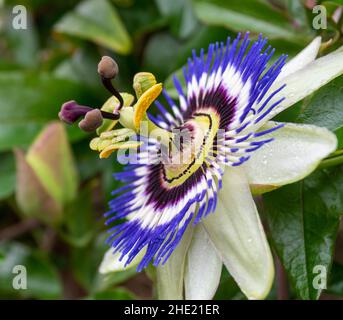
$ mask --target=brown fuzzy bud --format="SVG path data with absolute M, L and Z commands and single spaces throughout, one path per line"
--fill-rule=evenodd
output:
M 94 131 L 102 125 L 103 121 L 103 119 L 101 111 L 98 109 L 93 109 L 86 114 L 84 119 L 79 123 L 79 128 L 86 132 L 92 132 Z
M 101 77 L 108 79 L 114 79 L 117 75 L 119 73 L 119 69 L 117 64 L 111 57 L 107 56 L 103 56 L 101 60 L 98 65 L 98 72 Z

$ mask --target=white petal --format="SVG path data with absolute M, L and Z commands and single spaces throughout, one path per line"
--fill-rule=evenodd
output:
M 271 99 L 265 109 L 266 110 L 282 97 L 286 99 L 274 110 L 267 115 L 264 119 L 264 122 L 272 118 L 279 113 L 298 102 L 343 73 L 343 49 L 339 49 L 308 64 L 303 68 L 283 78 L 279 82 L 278 79 L 269 92 L 273 92 L 284 84 L 286 84 L 286 86 L 281 92 Z M 268 97 L 267 93 L 266 97 Z
M 278 78 L 278 81 L 280 81 L 287 76 L 303 68 L 311 62 L 314 61 L 318 54 L 320 48 L 321 42 L 321 37 L 316 37 L 313 41 L 298 54 L 284 66 L 281 73 Z
M 300 180 L 309 174 L 316 168 L 320 161 L 336 149 L 337 143 L 337 138 L 333 133 L 326 129 L 312 125 L 294 124 L 285 124 L 284 127 L 263 137 L 268 138 L 273 137 L 275 140 L 265 145 L 260 149 L 254 152 L 249 160 L 244 165 L 248 178 L 250 184 L 254 193 L 262 193 L 280 186 Z M 261 128 L 261 130 L 266 130 L 280 123 L 270 121 Z
M 248 183 L 243 169 L 239 167 L 235 168 L 226 168 L 223 180 L 223 188 L 219 193 L 218 206 L 215 213 L 211 214 L 202 221 L 208 234 L 218 253 L 221 257 L 225 265 L 245 295 L 250 299 L 263 299 L 269 293 L 274 277 L 274 266 L 272 257 L 268 243 L 253 199 L 251 195 Z
M 159 300 L 182 300 L 183 298 L 184 270 L 185 271 L 186 254 L 190 244 L 194 228 L 190 225 L 185 232 L 180 242 L 165 264 L 160 266 L 156 267 L 157 283 L 157 294 Z
M 202 225 L 200 223 L 195 229 L 191 243 L 188 252 L 185 273 L 185 300 L 209 300 L 213 298 L 219 285 L 222 267 L 222 262 L 220 258 L 217 254 L 209 238 Z
M 111 248 L 107 250 L 99 267 L 99 273 L 104 274 L 121 271 L 127 270 L 136 266 L 137 266 L 142 259 L 146 251 L 145 249 L 141 250 L 138 254 L 132 261 L 132 262 L 125 267 L 125 263 L 126 259 L 125 256 L 120 262 L 119 259 L 121 255 L 122 254 L 118 252 L 114 254 L 113 253 L 114 250 L 115 249 Z

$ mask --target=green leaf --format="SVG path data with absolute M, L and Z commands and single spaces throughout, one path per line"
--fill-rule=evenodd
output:
M 152 73 L 156 75 L 157 79 L 164 79 L 175 69 L 176 65 L 175 52 L 178 52 L 180 48 L 180 43 L 173 37 L 169 33 L 165 32 L 161 32 L 156 34 L 152 36 L 147 44 L 145 49 L 144 56 L 143 69 L 148 70 Z
M 92 296 L 91 299 L 98 300 L 135 300 L 135 296 L 132 293 L 127 290 L 121 288 L 117 288 L 115 289 L 114 289 L 97 293 Z
M 286 0 L 286 3 L 288 11 L 289 17 L 293 20 L 295 24 L 303 30 L 309 31 L 310 30 L 309 26 L 307 22 L 306 11 L 303 1 Z
M 113 272 L 105 275 L 97 273 L 94 282 L 92 290 L 96 292 L 100 292 L 105 291 L 109 289 L 114 286 L 118 285 L 126 281 L 136 275 L 137 275 L 135 268 L 132 268 L 127 270 L 118 272 Z
M 197 17 L 206 24 L 213 25 L 222 26 L 235 31 L 249 31 L 258 33 L 262 32 L 266 36 L 273 38 L 282 38 L 292 40 L 298 40 L 299 37 L 291 27 L 286 17 L 274 10 L 270 5 L 258 0 L 251 0 L 242 4 L 242 1 L 238 0 L 225 1 L 219 0 L 204 1 L 202 0 L 193 0 Z
M 59 79 L 53 76 L 44 73 L 16 72 L 0 72 L 0 150 L 10 150 L 14 147 L 27 147 L 47 122 L 56 119 L 61 106 L 65 101 L 74 99 L 79 102 L 88 102 L 90 105 L 98 103 L 90 89 L 69 80 Z M 73 140 L 77 140 L 85 136 L 76 126 L 68 128 L 69 137 Z
M 108 247 L 105 243 L 105 240 L 108 234 L 104 233 L 86 247 L 80 248 L 75 248 L 72 252 L 72 264 L 73 272 L 77 280 L 88 290 L 92 293 L 96 293 L 105 291 L 127 280 L 137 274 L 134 268 L 124 271 L 118 272 L 114 272 L 104 275 L 99 273 L 98 270 L 104 255 Z
M 54 30 L 60 33 L 78 37 L 84 39 L 89 40 L 113 50 L 118 53 L 126 55 L 130 53 L 132 48 L 131 40 L 115 8 L 106 0 L 87 0 L 82 2 L 76 7 L 74 11 L 67 13 L 55 26 Z
M 143 68 L 155 74 L 159 82 L 169 76 L 165 83 L 165 86 L 168 91 L 173 97 L 177 97 L 177 92 L 174 87 L 172 81 L 171 73 L 185 64 L 187 60 L 191 55 L 192 49 L 199 50 L 203 48 L 207 49 L 208 45 L 217 41 L 225 41 L 230 33 L 226 30 L 222 28 L 216 27 L 199 26 L 196 32 L 192 36 L 189 41 L 182 42 L 177 40 L 167 32 L 160 32 L 153 35 L 147 44 L 144 55 Z M 180 80 L 183 78 L 182 68 L 177 71 Z M 173 54 L 177 51 L 177 55 Z
M 144 37 L 168 25 L 168 18 L 160 14 L 158 9 L 154 1 L 143 1 L 121 0 L 111 0 L 114 1 L 126 1 L 130 2 L 126 7 L 120 10 L 120 14 L 123 20 L 129 33 L 136 43 L 140 41 L 145 41 Z
M 117 165 L 113 163 L 112 159 L 101 159 L 96 155 L 94 151 L 90 149 L 89 145 L 89 141 L 90 140 L 86 139 L 74 145 L 73 146 L 73 152 L 74 152 L 81 182 L 92 178 L 96 175 L 100 173 L 106 171 L 107 167 L 111 167 L 112 173 L 121 168 L 113 167 Z M 110 182 L 114 181 L 113 177 L 109 177 Z
M 62 293 L 62 289 L 57 271 L 55 269 L 47 259 L 39 253 L 24 245 L 17 243 L 2 243 L 0 246 L 0 251 L 4 258 L 4 259 L 0 261 L 0 295 L 4 298 L 14 297 L 44 299 L 54 299 L 61 298 Z M 14 289 L 12 284 L 14 278 L 17 274 L 13 272 L 13 268 L 18 265 L 24 266 L 26 268 L 27 280 L 27 290 L 22 290 Z
M 309 123 L 328 128 L 330 130 L 336 133 L 339 143 L 339 147 L 343 147 L 343 76 L 340 76 L 329 83 L 317 91 L 307 105 L 302 114 L 298 117 L 298 121 L 302 123 Z
M 331 0 L 327 1 L 323 1 L 325 2 L 321 1 L 322 2 L 324 3 L 322 4 L 330 3 L 334 3 L 339 5 L 343 5 L 343 0 Z
M 197 20 L 194 13 L 192 5 L 191 0 L 176 0 L 172 1 L 168 0 L 155 0 L 157 6 L 161 14 L 169 19 L 172 33 L 181 38 L 185 38 L 189 36 L 194 30 L 198 26 Z
M 63 238 L 69 242 L 73 246 L 83 247 L 89 243 L 93 236 L 96 231 L 97 222 L 95 218 L 94 209 L 92 203 L 92 196 L 94 191 L 95 183 L 90 183 L 84 187 L 78 195 L 76 199 L 68 205 L 65 209 L 65 230 L 63 230 Z
M 8 154 L 6 153 L 0 155 L 1 160 L 0 163 L 0 200 L 6 198 L 11 195 L 14 191 L 15 187 L 15 162 L 12 154 Z
M 98 88 L 102 90 L 101 83 L 96 73 L 96 67 L 99 61 L 99 54 L 90 50 L 89 45 L 74 52 L 72 56 L 64 60 L 57 66 L 53 72 L 53 74 L 56 78 L 73 80 L 71 81 L 82 83 L 86 86 Z
M 98 268 L 100 264 L 104 254 L 107 248 L 105 244 L 105 234 L 100 234 L 95 240 L 90 243 L 85 247 L 78 247 L 72 248 L 71 257 L 71 266 L 74 276 L 79 283 L 85 288 L 89 291 L 96 292 L 94 289 L 96 281 L 96 277 L 98 273 Z
M 19 64 L 26 67 L 36 67 L 38 60 L 38 38 L 37 31 L 34 25 L 31 13 L 28 10 L 27 15 L 27 29 L 14 29 L 12 25 L 12 18 L 8 19 L 4 18 L 5 23 L 4 30 L 4 39 L 6 42 L 6 48 L 9 52 L 10 59 Z M 7 15 L 11 15 L 11 13 L 7 11 Z
M 343 295 L 343 266 L 337 263 L 334 263 L 331 271 L 330 278 L 327 290 L 328 293 L 340 296 L 342 297 Z
M 343 167 L 332 169 L 334 170 L 320 171 L 316 172 L 301 182 L 290 185 L 264 195 L 266 216 L 270 230 L 271 239 L 275 249 L 283 264 L 297 296 L 302 299 L 318 299 L 322 290 L 314 288 L 313 281 L 317 274 L 315 266 L 324 266 L 328 273 L 331 266 L 335 240 L 340 220 L 340 216 L 343 212 L 343 195 L 341 191 L 343 187 Z

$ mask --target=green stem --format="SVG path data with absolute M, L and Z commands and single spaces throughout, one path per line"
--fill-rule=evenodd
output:
M 332 153 L 331 157 L 335 157 L 341 155 L 343 155 L 343 149 L 340 149 L 338 150 L 333 153 Z
M 320 169 L 326 168 L 343 164 L 343 153 L 342 155 L 335 157 L 329 158 L 322 161 L 319 166 Z

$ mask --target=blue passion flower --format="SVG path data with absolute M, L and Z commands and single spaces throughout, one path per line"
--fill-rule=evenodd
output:
M 111 248 L 101 268 L 105 273 L 110 263 L 111 270 L 136 265 L 139 272 L 151 263 L 157 267 L 158 290 L 161 298 L 212 298 L 219 280 L 223 262 L 244 293 L 251 299 L 263 298 L 269 291 L 274 275 L 273 259 L 251 193 L 259 194 L 301 179 L 314 170 L 320 161 L 336 149 L 336 136 L 326 129 L 313 126 L 279 123 L 268 120 L 342 73 L 342 49 L 316 60 L 321 38 L 317 38 L 286 65 L 286 55 L 275 58 L 275 51 L 262 36 L 252 43 L 248 33 L 225 43 L 210 44 L 207 51 L 193 52 L 183 71 L 183 79 L 173 78 L 178 100 L 173 100 L 151 73 L 138 73 L 134 82 L 137 99 L 126 93 L 119 93 L 113 88 L 106 68 L 101 74 L 103 82 L 113 95 L 96 114 L 98 137 L 92 140 L 91 148 L 99 152 L 102 159 L 118 149 L 118 160 L 127 162 L 123 171 L 113 175 L 123 184 L 113 194 L 106 217 L 110 235 L 107 241 Z M 88 114 L 89 108 L 68 103 L 67 114 Z M 93 123 L 87 123 L 84 127 L 94 128 Z M 105 67 L 112 65 L 108 59 Z M 123 128 L 115 129 L 120 124 Z

